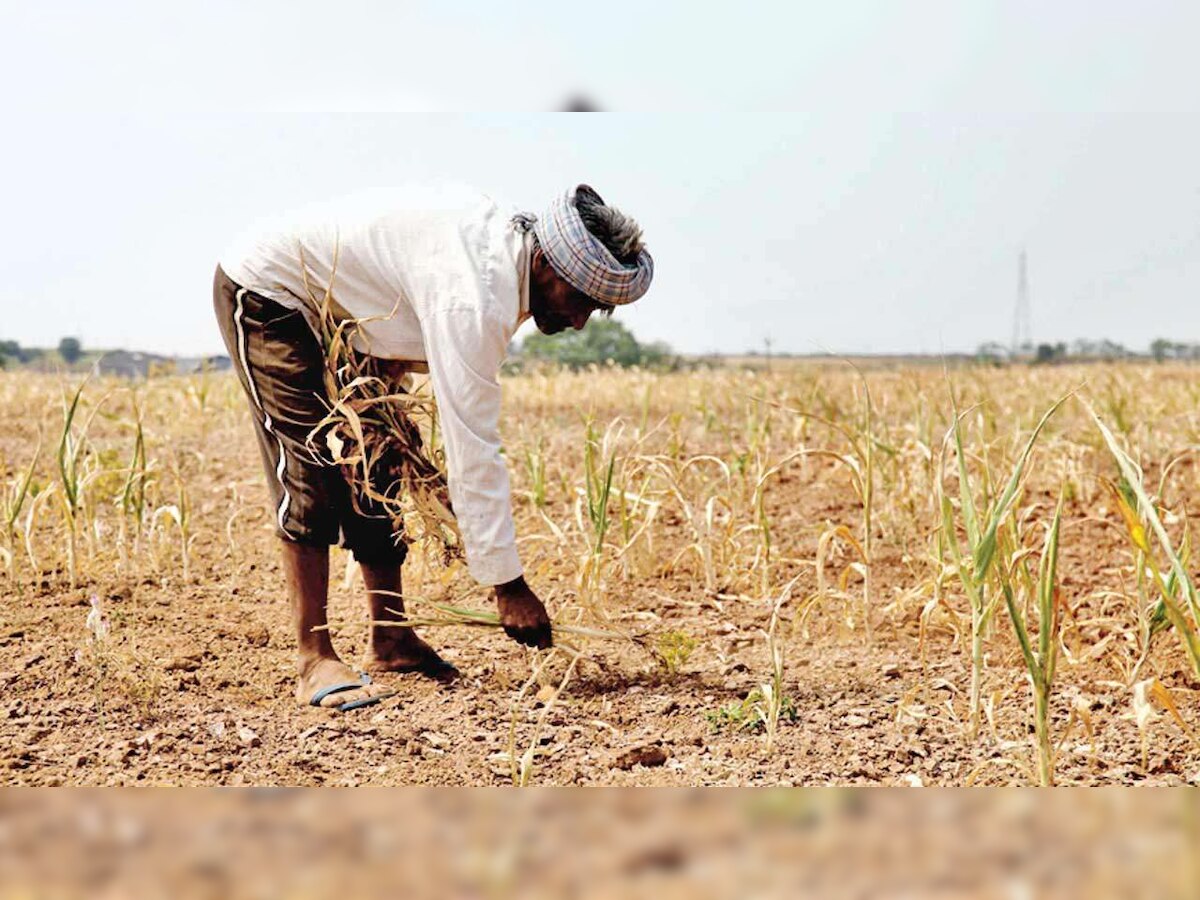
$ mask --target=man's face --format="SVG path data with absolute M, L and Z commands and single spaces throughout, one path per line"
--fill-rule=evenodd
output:
M 530 311 L 537 327 L 544 334 L 557 334 L 569 327 L 579 331 L 584 327 L 593 312 L 609 309 L 608 307 L 584 295 L 558 276 L 540 249 L 536 248 L 532 259 L 529 298 Z

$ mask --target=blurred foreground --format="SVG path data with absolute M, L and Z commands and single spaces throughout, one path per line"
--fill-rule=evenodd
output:
M 404 792 L 194 791 L 185 796 L 91 791 L 8 793 L 0 801 L 0 899 L 104 898 L 597 897 L 760 897 L 1185 898 L 1200 895 L 1196 853 L 1200 842 L 1200 801 L 1195 792 L 1129 792 L 1116 789 L 1051 794 L 1003 790 L 974 792 L 829 789 L 708 792 L 690 789 L 645 792 L 554 790 L 519 792 L 418 789 Z

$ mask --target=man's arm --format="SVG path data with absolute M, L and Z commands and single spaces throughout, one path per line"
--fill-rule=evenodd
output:
M 550 625 L 544 606 L 525 582 L 516 547 L 508 473 L 500 450 L 499 425 L 501 393 L 497 375 L 507 349 L 508 336 L 503 326 L 478 309 L 458 307 L 431 311 L 422 317 L 422 329 L 432 384 L 438 407 L 448 466 L 450 498 L 463 536 L 469 571 L 479 583 L 494 586 L 502 622 L 508 635 L 523 643 L 541 647 L 550 646 Z

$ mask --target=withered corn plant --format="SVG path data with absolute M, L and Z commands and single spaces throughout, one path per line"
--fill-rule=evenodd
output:
M 89 378 L 85 377 L 68 400 L 64 389 L 62 400 L 63 419 L 56 457 L 60 504 L 64 519 L 65 545 L 69 583 L 73 589 L 78 583 L 77 542 L 80 518 L 84 515 L 86 506 L 85 492 L 88 484 L 90 455 L 88 451 L 87 434 L 91 424 L 103 401 L 94 408 L 81 427 L 76 427 L 76 419 L 82 394 Z
M 1036 648 L 1029 637 L 1029 623 L 1026 619 L 1012 572 L 1000 570 L 1000 583 L 1009 615 L 1020 646 L 1033 694 L 1033 707 L 1039 778 L 1041 786 L 1052 786 L 1054 782 L 1054 754 L 1050 735 L 1049 708 L 1056 669 L 1059 633 L 1059 619 L 1057 605 L 1057 567 L 1063 500 L 1061 496 L 1052 522 L 1047 530 L 1041 554 L 1036 582 L 1037 637 Z M 1022 557 L 1017 564 L 1023 568 L 1026 560 Z
M 2 495 L 3 506 L 0 510 L 4 522 L 5 547 L 0 549 L 7 570 L 20 591 L 20 580 L 17 573 L 17 524 L 26 501 L 30 496 L 35 472 L 41 453 L 43 436 L 39 433 L 38 441 L 29 464 L 23 472 L 15 474 L 8 482 Z
M 711 455 L 699 455 L 682 461 L 669 457 L 647 457 L 646 462 L 654 467 L 661 476 L 669 493 L 678 503 L 692 540 L 677 553 L 670 565 L 674 567 L 683 556 L 693 553 L 699 562 L 706 592 L 715 597 L 722 588 L 722 578 L 730 559 L 737 557 L 734 542 L 734 512 L 730 499 L 733 494 L 729 467 L 722 459 Z M 704 477 L 707 470 L 714 472 L 716 477 Z
M 1062 397 L 1042 415 L 1018 456 L 1002 492 L 993 500 L 981 495 L 982 510 L 977 503 L 963 440 L 962 420 L 967 413 L 960 413 L 952 390 L 953 423 L 943 442 L 940 484 L 942 517 L 941 546 L 958 578 L 969 602 L 971 627 L 971 676 L 969 698 L 968 733 L 973 740 L 979 732 L 985 639 L 1002 593 L 994 589 L 993 565 L 998 564 L 1005 572 L 1013 570 L 1013 558 L 1019 549 L 1010 534 L 1004 534 L 1004 527 L 1014 508 L 1027 464 L 1038 438 L 1048 421 L 1068 398 Z M 961 522 L 956 522 L 954 505 L 944 489 L 946 458 L 952 441 L 957 462 L 959 491 L 958 516 Z M 966 544 L 961 543 L 958 534 L 959 523 L 964 534 Z
M 770 668 L 769 678 L 759 684 L 760 701 L 759 712 L 765 726 L 765 749 L 768 754 L 773 751 L 785 696 L 784 685 L 784 652 L 785 642 L 781 641 L 778 633 L 783 609 L 799 576 L 792 578 L 779 594 L 768 601 L 769 615 L 768 628 L 764 631 Z
M 581 533 L 588 529 L 588 550 L 581 564 L 579 578 L 579 590 L 584 603 L 600 614 L 603 607 L 601 598 L 605 540 L 610 527 L 610 500 L 617 457 L 615 443 L 610 432 L 605 434 L 603 442 L 596 430 L 594 420 L 590 417 L 586 420 L 583 450 L 584 479 L 585 489 L 575 509 L 580 518 L 579 525 Z M 607 463 L 604 462 L 604 449 L 608 446 Z
M 119 511 L 119 551 L 123 565 L 129 566 L 132 559 L 137 556 L 146 521 L 147 491 L 151 476 L 151 469 L 148 462 L 141 404 L 135 392 L 132 399 L 134 443 L 122 487 L 115 501 Z M 132 525 L 132 540 L 129 536 Z
M 527 445 L 524 449 L 524 461 L 530 485 L 528 495 L 530 500 L 536 508 L 540 510 L 546 508 L 546 460 L 543 437 L 539 434 L 532 449 Z
M 191 549 L 194 538 L 191 500 L 188 488 L 188 479 L 185 473 L 184 453 L 177 451 L 172 456 L 170 464 L 171 472 L 176 489 L 174 503 L 163 505 L 156 509 L 152 517 L 151 527 L 156 527 L 161 519 L 169 519 L 174 522 L 178 535 L 182 577 L 187 582 L 190 578 L 191 564 Z
M 848 577 L 851 571 L 858 571 L 862 577 L 861 615 L 868 644 L 874 644 L 873 555 L 875 516 L 876 455 L 881 446 L 875 434 L 874 423 L 875 411 L 869 382 L 858 366 L 850 363 L 862 392 L 855 420 L 850 426 L 836 420 L 836 410 L 827 399 L 828 415 L 775 404 L 804 419 L 829 428 L 844 439 L 850 447 L 848 453 L 821 448 L 800 448 L 775 466 L 776 470 L 793 458 L 824 458 L 836 462 L 850 473 L 852 487 L 859 501 L 861 513 L 860 536 L 856 538 L 844 523 L 832 523 L 820 537 L 817 564 L 818 574 L 824 570 L 823 553 L 830 548 L 835 539 L 844 539 L 857 551 L 861 564 L 847 568 L 843 573 Z M 823 581 L 809 606 L 824 598 L 825 593 Z
M 1195 673 L 1200 676 L 1200 638 L 1196 630 L 1200 620 L 1200 603 L 1194 583 L 1179 553 L 1175 549 L 1155 505 L 1145 488 L 1140 467 L 1122 447 L 1110 429 L 1086 401 L 1081 400 L 1115 460 L 1124 483 L 1135 499 L 1132 503 L 1120 487 L 1112 485 L 1112 493 L 1124 521 L 1129 538 L 1149 569 L 1158 594 L 1157 618 L 1164 618 L 1180 639 Z M 1159 629 L 1152 624 L 1147 640 Z M 1165 566 L 1160 562 L 1160 558 L 1167 560 Z

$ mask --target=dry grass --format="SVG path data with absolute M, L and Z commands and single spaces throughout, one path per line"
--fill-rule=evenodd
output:
M 411 380 L 390 376 L 385 364 L 368 355 L 361 328 L 371 320 L 343 317 L 329 288 L 319 297 L 310 289 L 304 257 L 300 252 L 309 302 L 318 326 L 317 335 L 325 355 L 324 383 L 330 410 L 310 434 L 307 441 L 317 457 L 342 468 L 356 510 L 365 515 L 389 517 L 398 542 L 415 540 L 437 549 L 446 564 L 463 558 L 464 548 L 449 496 L 444 453 L 439 445 L 437 408 L 429 391 L 412 391 Z M 336 273 L 337 253 L 332 264 Z

